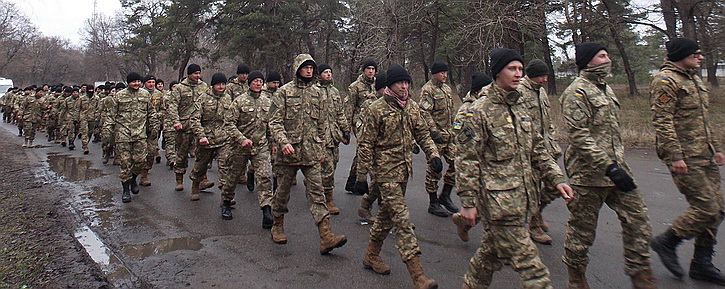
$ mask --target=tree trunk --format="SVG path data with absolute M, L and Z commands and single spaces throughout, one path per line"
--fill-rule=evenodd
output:
M 540 6 L 537 12 L 539 20 L 542 22 L 542 28 L 543 33 L 540 34 L 541 40 L 542 50 L 544 57 L 544 61 L 549 68 L 548 77 L 548 82 L 547 93 L 551 95 L 557 95 L 556 80 L 555 72 L 553 68 L 552 53 L 550 48 L 549 43 L 547 32 L 546 11 L 546 1 L 540 1 Z
M 619 6 L 611 0 L 602 1 L 607 11 L 608 16 L 607 20 L 610 32 L 614 42 L 621 56 L 623 65 L 626 73 L 629 86 L 629 96 L 635 96 L 639 95 L 633 71 L 632 71 L 627 52 L 622 42 L 621 36 L 618 32 L 622 29 L 627 29 L 627 27 L 620 27 L 622 26 L 618 21 L 624 17 L 623 13 L 623 7 Z
M 664 20 L 666 26 L 666 30 L 668 34 L 668 38 L 672 38 L 676 37 L 677 17 L 676 19 L 675 9 L 674 5 L 673 0 L 660 0 L 660 4 Z

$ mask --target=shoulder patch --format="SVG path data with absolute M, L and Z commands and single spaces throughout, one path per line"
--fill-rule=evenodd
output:
M 671 79 L 667 78 L 663 78 L 662 77 L 661 82 L 665 84 L 670 84 L 672 83 Z
M 583 98 L 585 95 L 585 91 L 584 91 L 581 89 L 577 89 L 574 94 L 576 96 L 580 98 Z
M 665 104 L 669 103 L 672 99 L 667 93 L 662 93 L 657 99 L 659 103 Z
M 463 144 L 467 143 L 473 139 L 473 133 L 470 128 L 466 127 L 468 128 L 463 129 L 460 133 L 459 132 L 456 138 L 458 144 Z
M 453 125 L 453 129 L 456 130 L 460 130 L 463 126 L 464 125 L 460 122 L 455 122 Z

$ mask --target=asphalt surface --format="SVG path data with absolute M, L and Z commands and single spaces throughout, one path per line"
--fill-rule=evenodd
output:
M 220 219 L 220 192 L 215 186 L 197 202 L 189 202 L 190 182 L 187 175 L 184 192 L 174 192 L 174 173 L 163 164 L 155 164 L 150 173 L 152 187 L 142 187 L 140 195 L 134 195 L 131 203 L 121 204 L 121 186 L 118 177 L 119 167 L 102 163 L 100 144 L 91 144 L 91 154 L 83 156 L 78 139 L 74 151 L 45 141 L 45 134 L 38 133 L 36 143 L 45 147 L 25 150 L 34 159 L 48 162 L 48 171 L 68 180 L 69 208 L 78 213 L 78 238 L 116 286 L 126 288 L 410 288 L 412 283 L 395 247 L 394 234 L 384 244 L 381 256 L 392 268 L 391 275 L 381 276 L 363 268 L 361 258 L 366 249 L 370 225 L 361 225 L 356 213 L 361 197 L 345 194 L 343 187 L 354 151 L 354 146 L 341 146 L 341 155 L 336 176 L 335 201 L 342 211 L 341 215 L 331 217 L 333 233 L 347 235 L 348 243 L 325 257 L 319 254 L 319 237 L 306 204 L 302 173 L 298 174 L 298 186 L 293 185 L 285 229 L 289 241 L 285 246 L 271 242 L 269 231 L 261 228 L 261 212 L 258 208 L 256 194 L 249 192 L 245 185 L 238 186 L 233 221 Z M 464 243 L 457 237 L 455 227 L 450 218 L 439 218 L 427 213 L 428 197 L 424 191 L 425 159 L 422 154 L 414 157 L 414 173 L 408 185 L 407 200 L 422 253 L 421 259 L 426 276 L 438 281 L 440 288 L 460 288 L 470 258 L 481 243 L 482 230 L 480 226 L 472 229 L 470 242 Z M 661 233 L 686 206 L 683 196 L 677 192 L 667 171 L 651 150 L 627 150 L 627 159 L 648 205 L 654 234 Z M 605 207 L 601 209 L 596 242 L 589 252 L 591 261 L 587 273 L 591 288 L 631 288 L 630 282 L 623 270 L 621 228 L 614 212 Z M 567 210 L 560 198 L 545 210 L 544 217 L 550 224 L 554 245 L 538 245 L 542 259 L 549 268 L 554 287 L 564 289 L 567 279 L 566 266 L 561 262 Z M 665 270 L 655 253 L 652 265 L 661 288 L 721 288 L 685 278 L 678 281 Z M 507 267 L 495 275 L 491 288 L 520 288 L 516 272 Z M 686 241 L 679 249 L 681 263 L 686 269 L 693 249 L 692 241 Z M 3 137 L 11 137 L 18 132 L 14 126 L 3 123 Z M 717 253 L 713 262 L 720 267 L 725 267 L 725 257 Z M 216 182 L 217 168 L 214 164 L 208 178 Z M 724 252 L 723 244 L 718 244 L 715 251 Z

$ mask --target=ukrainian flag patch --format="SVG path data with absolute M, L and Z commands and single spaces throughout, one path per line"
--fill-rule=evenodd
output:
M 462 123 L 458 122 L 455 122 L 453 125 L 453 129 L 455 130 L 459 130 L 463 127 Z
M 574 94 L 576 96 L 580 98 L 583 98 L 585 96 L 585 92 L 583 90 L 579 89 L 577 89 Z
M 662 83 L 667 84 L 671 84 L 672 81 L 668 78 L 662 78 L 661 81 Z
M 472 110 L 470 110 L 466 112 L 466 116 L 468 117 L 472 117 L 474 114 Z

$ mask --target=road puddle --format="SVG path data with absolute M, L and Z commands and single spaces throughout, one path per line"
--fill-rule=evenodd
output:
M 58 175 L 63 177 L 69 181 L 82 181 L 94 179 L 105 175 L 101 170 L 93 168 L 91 162 L 80 158 L 72 157 L 66 155 L 48 155 L 48 162 L 50 169 Z
M 73 234 L 79 243 L 83 246 L 87 253 L 99 266 L 111 283 L 116 285 L 129 284 L 134 284 L 136 277 L 131 274 L 129 270 L 125 267 L 123 263 L 100 239 L 88 226 L 82 226 Z
M 142 244 L 128 245 L 124 246 L 123 251 L 128 256 L 137 260 L 142 260 L 150 256 L 163 254 L 179 250 L 189 250 L 196 251 L 202 248 L 201 238 L 180 237 L 180 238 L 165 239 L 149 243 Z

